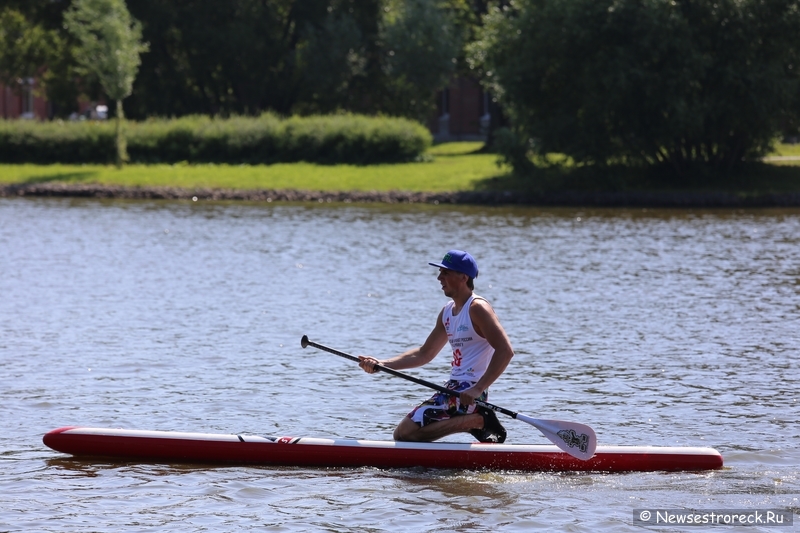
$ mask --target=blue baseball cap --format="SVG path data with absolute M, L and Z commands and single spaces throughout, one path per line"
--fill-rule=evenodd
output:
M 459 250 L 450 250 L 445 255 L 441 262 L 438 263 L 430 262 L 429 265 L 454 271 L 465 274 L 471 278 L 477 278 L 479 272 L 476 260 L 467 252 Z

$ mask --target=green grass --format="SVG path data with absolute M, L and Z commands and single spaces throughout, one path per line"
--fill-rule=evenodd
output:
M 781 143 L 776 146 L 776 149 L 773 155 L 778 156 L 791 156 L 800 157 L 800 143 L 788 144 Z M 798 162 L 794 164 L 800 164 L 800 162 Z
M 241 189 L 289 189 L 347 191 L 396 190 L 441 192 L 473 189 L 493 177 L 504 176 L 509 170 L 499 168 L 496 163 L 497 157 L 492 154 L 464 154 L 480 148 L 481 143 L 449 143 L 435 147 L 429 154 L 429 161 L 410 163 L 359 166 L 353 165 L 322 165 L 306 163 L 263 165 L 214 165 L 210 164 L 144 165 L 127 165 L 121 171 L 112 166 L 94 165 L 35 165 L 31 164 L 11 165 L 0 165 L 0 184 L 28 184 L 49 182 L 86 183 L 140 187 L 222 188 Z
M 99 184 L 133 187 L 223 188 L 228 189 L 290 189 L 340 191 L 384 191 L 395 190 L 428 192 L 479 190 L 556 191 L 720 191 L 746 195 L 779 192 L 800 192 L 800 161 L 787 161 L 747 164 L 736 176 L 699 181 L 688 179 L 676 183 L 674 175 L 645 173 L 638 169 L 615 167 L 601 173 L 593 169 L 574 168 L 567 161 L 563 167 L 543 168 L 533 177 L 524 179 L 512 175 L 507 167 L 498 168 L 496 155 L 480 153 L 482 145 L 479 141 L 436 144 L 428 152 L 423 162 L 358 166 L 354 165 L 324 165 L 305 163 L 262 165 L 185 164 L 129 165 L 119 171 L 114 166 L 92 165 L 0 165 L 0 184 L 31 184 L 51 182 Z M 780 145 L 776 148 L 775 155 L 800 157 L 800 145 Z
M 669 168 L 647 169 L 618 165 L 600 168 L 590 166 L 578 167 L 569 158 L 556 154 L 548 154 L 545 162 L 537 163 L 537 169 L 531 177 L 521 177 L 508 173 L 502 176 L 491 177 L 476 183 L 476 189 L 507 190 L 537 193 L 560 192 L 646 192 L 693 193 L 726 193 L 744 196 L 753 196 L 765 194 L 800 192 L 800 159 L 746 163 L 730 175 L 698 174 L 679 177 Z M 778 144 L 774 155 L 800 157 L 800 145 Z M 551 167 L 546 163 L 559 163 Z
M 449 142 L 435 145 L 428 149 L 428 154 L 434 156 L 448 156 L 467 155 L 476 153 L 483 147 L 484 143 L 482 142 Z

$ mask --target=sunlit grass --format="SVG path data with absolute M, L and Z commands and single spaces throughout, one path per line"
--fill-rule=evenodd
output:
M 576 170 L 570 161 L 556 155 L 545 158 L 551 163 L 562 161 L 561 170 L 543 167 L 533 178 L 522 178 L 511 175 L 508 167 L 497 167 L 497 155 L 481 153 L 482 142 L 457 142 L 439 144 L 431 148 L 422 162 L 360 166 L 352 165 L 324 165 L 304 163 L 266 165 L 163 164 L 153 165 L 129 165 L 119 171 L 114 166 L 94 165 L 0 165 L 0 184 L 30 184 L 50 182 L 96 184 L 131 187 L 158 187 L 248 189 L 289 189 L 335 191 L 388 191 L 437 192 L 491 189 L 529 191 L 558 190 L 715 190 L 745 193 L 789 191 L 800 191 L 800 161 L 773 161 L 762 164 L 751 164 L 736 178 L 694 184 L 690 182 L 674 183 L 672 179 L 646 176 L 635 170 L 619 167 L 603 176 L 591 171 Z M 774 156 L 800 156 L 800 144 L 778 144 Z
M 428 149 L 428 155 L 439 156 L 444 156 L 465 155 L 472 154 L 479 151 L 484 146 L 484 142 L 478 142 L 467 141 L 463 142 L 452 142 L 437 144 Z
M 800 143 L 789 144 L 781 143 L 776 146 L 775 152 L 771 155 L 787 157 L 788 156 L 793 156 L 800 157 Z M 799 161 L 794 164 L 800 164 L 800 161 Z
M 166 165 L 127 165 L 121 171 L 112 166 L 96 165 L 0 165 L 0 183 L 17 184 L 50 182 L 87 183 L 136 187 L 225 188 L 234 189 L 288 189 L 342 191 L 385 191 L 392 190 L 441 192 L 473 189 L 481 181 L 507 174 L 509 170 L 497 167 L 497 156 L 492 154 L 470 154 L 481 147 L 481 143 L 449 143 L 436 146 L 429 155 L 430 160 L 421 162 L 359 166 L 353 165 L 323 165 L 304 163 L 264 165 L 214 165 L 210 164 L 192 165 L 188 164 Z

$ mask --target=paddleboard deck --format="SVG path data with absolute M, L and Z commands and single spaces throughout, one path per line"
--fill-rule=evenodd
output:
M 104 458 L 131 462 L 231 464 L 312 467 L 357 467 L 402 468 L 418 467 L 448 469 L 537 471 L 592 471 L 615 472 L 650 471 L 701 471 L 723 468 L 723 458 L 715 449 L 704 447 L 599 446 L 590 460 L 580 460 L 560 450 L 555 445 L 526 445 L 463 443 L 414 443 L 387 441 L 293 437 L 268 437 L 245 434 L 221 434 L 80 427 L 62 427 L 49 432 L 42 437 L 44 444 L 57 451 L 83 458 Z

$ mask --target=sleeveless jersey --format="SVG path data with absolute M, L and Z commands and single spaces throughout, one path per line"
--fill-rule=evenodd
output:
M 487 340 L 476 333 L 471 320 L 469 310 L 473 299 L 482 297 L 473 295 L 467 301 L 458 314 L 454 316 L 452 312 L 455 304 L 452 300 L 445 305 L 442 315 L 442 319 L 453 353 L 450 380 L 477 382 L 485 372 L 494 353 L 494 350 Z

